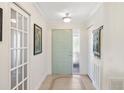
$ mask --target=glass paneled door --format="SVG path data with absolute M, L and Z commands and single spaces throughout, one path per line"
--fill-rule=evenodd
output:
M 10 78 L 11 78 L 10 81 L 11 85 L 10 83 L 10 87 L 11 89 L 20 90 L 26 90 L 30 88 L 28 88 L 29 82 L 28 68 L 29 58 L 28 52 L 29 50 L 28 42 L 29 26 L 29 15 L 18 7 L 16 5 L 12 4 L 10 8 L 10 14 L 11 30 L 10 29 L 11 33 L 11 61 Z

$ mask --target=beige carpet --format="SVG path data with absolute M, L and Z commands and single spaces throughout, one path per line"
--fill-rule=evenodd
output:
M 42 90 L 82 90 L 89 89 L 87 90 L 91 89 L 95 89 L 94 88 L 89 78 L 87 77 L 89 76 L 72 75 L 74 76 L 70 75 L 52 75 L 48 76 L 39 89 Z

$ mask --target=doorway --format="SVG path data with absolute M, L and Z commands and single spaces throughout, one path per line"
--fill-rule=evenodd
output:
M 73 55 L 72 68 L 72 74 L 80 74 L 80 66 L 79 62 L 80 50 L 80 30 L 76 29 L 74 30 L 73 31 Z

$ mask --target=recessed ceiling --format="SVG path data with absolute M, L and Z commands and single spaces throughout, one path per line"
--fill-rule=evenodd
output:
M 89 2 L 91 3 L 85 2 L 39 2 L 36 4 L 40 7 L 39 8 L 41 11 L 42 12 L 46 15 L 45 16 L 50 24 L 63 24 L 62 17 L 64 17 L 66 12 L 70 13 L 70 14 L 72 18 L 71 24 L 77 24 L 75 25 L 82 24 L 87 19 L 89 15 L 93 10 L 99 3 L 91 2 L 93 3 Z

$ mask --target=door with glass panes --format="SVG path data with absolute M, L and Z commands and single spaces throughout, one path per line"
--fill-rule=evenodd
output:
M 29 30 L 29 15 L 24 11 L 20 8 L 14 4 L 11 4 L 10 7 L 10 20 L 11 28 L 10 26 L 11 30 L 10 29 L 11 33 L 11 49 L 10 47 L 11 55 L 11 60 L 10 77 L 10 89 L 17 90 L 25 90 L 29 89 L 29 75 L 28 71 L 29 65 L 29 47 L 28 43 L 29 44 L 28 40 Z

